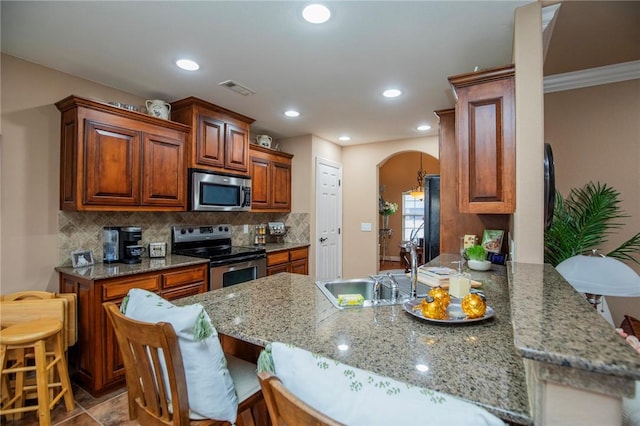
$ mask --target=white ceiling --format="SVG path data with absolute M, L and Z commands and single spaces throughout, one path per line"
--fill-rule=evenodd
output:
M 432 111 L 454 106 L 454 99 L 447 81 L 448 76 L 509 64 L 512 57 L 514 9 L 532 1 L 326 1 L 332 12 L 332 18 L 327 24 L 315 25 L 303 21 L 300 10 L 310 2 L 294 1 L 137 1 L 43 2 L 2 0 L 1 5 L 1 34 L 2 52 L 78 76 L 143 97 L 171 101 L 190 96 L 198 97 L 256 119 L 251 132 L 271 134 L 275 139 L 310 134 L 341 144 L 357 144 L 437 134 L 437 122 Z M 230 78 L 254 90 L 256 94 L 244 97 L 217 84 Z M 178 69 L 173 63 L 180 57 L 188 57 L 200 63 L 201 69 L 194 73 Z M 389 86 L 403 89 L 404 96 L 386 100 L 380 93 Z M 302 115 L 294 120 L 281 114 L 289 108 L 298 109 Z M 433 126 L 430 132 L 418 132 L 415 127 L 423 122 Z M 342 143 L 337 138 L 345 133 L 351 136 L 351 142 Z

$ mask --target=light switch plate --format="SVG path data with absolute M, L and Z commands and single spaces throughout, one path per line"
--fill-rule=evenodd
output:
M 249 226 L 248 224 L 244 224 L 243 227 L 243 233 L 245 233 L 245 234 L 249 232 Z
M 371 232 L 372 228 L 372 224 L 370 223 L 361 223 L 361 231 L 366 232 Z

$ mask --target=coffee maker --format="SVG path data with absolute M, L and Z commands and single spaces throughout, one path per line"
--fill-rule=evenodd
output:
M 141 258 L 145 250 L 145 248 L 138 243 L 142 238 L 142 231 L 140 226 L 124 226 L 119 228 L 119 256 L 120 262 L 128 264 L 135 264 L 141 262 Z

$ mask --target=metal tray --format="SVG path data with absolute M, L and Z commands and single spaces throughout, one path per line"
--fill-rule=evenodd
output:
M 421 304 L 423 299 L 419 298 L 417 299 L 411 299 L 404 302 L 402 306 L 406 312 L 415 317 L 430 322 L 449 324 L 459 324 L 483 321 L 493 317 L 495 313 L 493 309 L 487 305 L 486 311 L 484 316 L 479 318 L 468 319 L 461 309 L 461 300 L 459 299 L 451 298 L 451 301 L 447 309 L 449 315 L 449 319 L 443 320 L 428 318 L 422 315 L 421 310 L 415 307 Z

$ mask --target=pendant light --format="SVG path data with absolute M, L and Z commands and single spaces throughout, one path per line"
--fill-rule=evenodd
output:
M 413 198 L 420 199 L 424 199 L 424 189 L 423 185 L 424 177 L 426 173 L 422 168 L 422 153 L 420 153 L 420 167 L 417 173 L 417 180 L 418 184 L 416 188 L 411 190 L 410 194 Z

